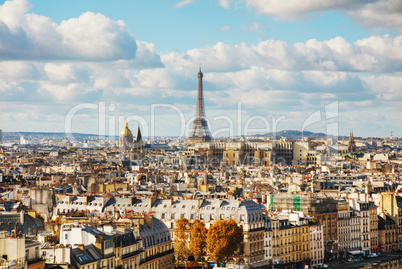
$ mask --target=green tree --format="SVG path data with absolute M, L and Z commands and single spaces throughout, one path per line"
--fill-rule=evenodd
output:
M 178 258 L 178 261 L 183 260 L 183 261 L 187 261 L 187 259 L 190 253 L 188 245 L 189 245 L 189 241 L 190 229 L 189 221 L 185 218 L 181 218 L 181 219 L 176 220 L 175 224 L 174 237 L 174 248 Z
M 189 248 L 193 255 L 200 257 L 201 259 L 202 265 L 204 261 L 204 259 L 205 255 L 206 257 L 207 239 L 207 230 L 204 223 L 200 220 L 196 219 L 191 225 L 190 240 Z
M 218 265 L 221 261 L 225 265 L 228 260 L 235 252 L 239 247 L 243 240 L 242 230 L 233 219 L 228 221 L 224 220 L 217 221 L 212 227 L 210 227 L 207 233 L 207 248 L 209 253 L 209 257 Z

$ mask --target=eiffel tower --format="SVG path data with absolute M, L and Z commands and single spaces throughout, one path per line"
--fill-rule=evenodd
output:
M 212 136 L 209 130 L 207 123 L 204 106 L 203 92 L 203 88 L 202 81 L 203 75 L 201 71 L 201 66 L 198 73 L 198 81 L 197 102 L 196 115 L 194 120 L 193 123 L 191 131 L 189 135 L 189 140 L 192 142 L 207 142 L 212 141 Z

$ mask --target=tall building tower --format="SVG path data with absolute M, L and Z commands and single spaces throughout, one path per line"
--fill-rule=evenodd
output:
M 212 141 L 212 136 L 208 127 L 205 112 L 204 106 L 203 91 L 203 86 L 202 82 L 203 74 L 201 71 L 201 66 L 200 69 L 198 73 L 198 82 L 197 101 L 196 114 L 189 137 L 190 141 L 195 142 L 207 142 Z
M 356 147 L 354 139 L 353 133 L 351 130 L 348 143 L 348 152 L 354 152 L 356 151 Z

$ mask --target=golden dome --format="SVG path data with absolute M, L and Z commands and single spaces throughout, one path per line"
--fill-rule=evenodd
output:
M 125 126 L 120 135 L 120 137 L 126 137 L 128 136 L 132 138 L 133 136 L 131 131 L 128 127 L 128 124 L 126 120 Z
M 120 135 L 119 144 L 119 145 L 123 151 L 130 150 L 128 149 L 132 148 L 133 142 L 133 137 L 132 133 L 128 127 L 128 124 L 126 120 L 125 126 Z

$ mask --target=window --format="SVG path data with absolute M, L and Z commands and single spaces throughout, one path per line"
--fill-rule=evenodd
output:
M 105 249 L 113 247 L 113 241 L 112 240 L 109 240 L 105 241 Z
M 200 220 L 203 220 L 204 218 L 204 213 L 201 213 L 200 216 Z
M 68 234 L 66 232 L 65 237 L 65 239 L 68 239 Z

